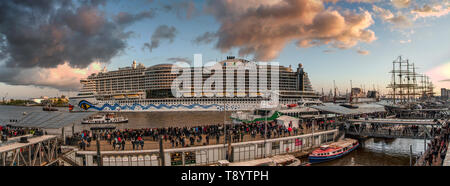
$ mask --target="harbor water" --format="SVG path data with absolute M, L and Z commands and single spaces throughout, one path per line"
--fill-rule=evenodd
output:
M 410 145 L 412 145 L 413 164 L 415 160 L 424 150 L 424 140 L 416 139 L 403 139 L 405 138 L 392 139 L 370 138 L 363 141 L 358 149 L 339 159 L 314 165 L 315 166 L 396 166 L 408 166 L 410 163 Z M 129 118 L 129 123 L 118 125 L 117 129 L 132 128 L 152 128 L 176 126 L 191 126 L 223 123 L 224 117 L 224 112 L 144 112 L 140 113 L 120 113 Z M 30 113 L 33 112 L 44 112 L 41 107 L 4 106 L 0 105 L 0 120 L 1 124 L 11 119 L 20 119 L 24 112 Z M 67 112 L 68 108 L 57 108 L 62 112 Z M 226 114 L 227 122 L 229 121 L 230 112 Z

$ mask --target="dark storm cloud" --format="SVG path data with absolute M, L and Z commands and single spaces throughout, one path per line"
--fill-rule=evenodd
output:
M 107 62 L 126 48 L 126 40 L 130 34 L 129 32 L 124 32 L 124 25 L 146 18 L 150 18 L 154 16 L 153 11 L 144 12 L 134 15 L 125 13 L 116 20 L 110 21 L 98 7 L 106 4 L 106 0 L 80 0 L 76 1 L 66 0 L 43 0 L 39 1 L 17 0 L 8 0 L 4 1 L 0 1 L 0 35 L 2 35 L 0 42 L 2 61 L 10 68 L 30 68 L 34 67 L 51 68 L 67 62 L 72 66 L 82 68 L 97 60 Z
M 126 41 L 133 32 L 123 30 L 131 23 L 156 16 L 152 10 L 134 14 L 123 13 L 111 18 L 107 17 L 101 8 L 111 1 L 99 0 L 0 0 L 0 81 L 12 85 L 25 85 L 46 86 L 60 89 L 70 87 L 79 84 L 79 78 L 84 77 L 97 69 L 88 68 L 96 61 L 107 63 L 115 56 L 123 52 L 127 45 Z
M 175 38 L 177 31 L 175 27 L 171 26 L 170 27 L 166 25 L 160 25 L 151 36 L 151 43 L 146 43 L 144 44 L 144 48 L 148 48 L 152 53 L 152 50 L 158 47 L 159 47 L 161 39 L 162 40 L 169 40 L 170 43 L 172 43 L 174 38 Z

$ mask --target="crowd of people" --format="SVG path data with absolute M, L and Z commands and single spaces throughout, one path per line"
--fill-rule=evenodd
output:
M 32 128 L 28 128 L 9 126 L 10 125 L 4 126 L 0 125 L 0 136 L 2 140 L 3 141 L 7 141 L 8 138 L 23 136 L 28 134 L 37 135 L 38 133 L 41 134 L 39 133 L 43 132 L 38 129 Z
M 86 147 L 90 147 L 92 141 L 97 139 L 97 137 L 101 140 L 105 140 L 112 146 L 114 150 L 125 150 L 126 144 L 132 143 L 132 150 L 144 149 L 144 138 L 149 141 L 158 142 L 160 137 L 165 142 L 170 143 L 170 147 L 186 147 L 198 145 L 208 145 L 215 140 L 215 144 L 225 142 L 229 139 L 233 142 L 240 142 L 244 141 L 244 136 L 248 135 L 253 140 L 258 137 L 262 138 L 266 137 L 267 139 L 274 138 L 284 137 L 303 134 L 307 130 L 311 130 L 312 126 L 312 122 L 306 122 L 295 127 L 292 126 L 292 123 L 287 126 L 278 124 L 274 121 L 272 121 L 267 123 L 267 134 L 265 131 L 265 126 L 264 122 L 246 123 L 227 125 L 225 131 L 223 124 L 187 127 L 146 128 L 138 129 L 116 129 L 112 130 L 110 129 L 90 131 L 83 131 L 74 135 L 78 140 L 79 149 L 86 149 Z M 333 120 L 318 122 L 315 130 L 325 130 L 329 129 Z M 222 138 L 225 134 L 228 138 Z
M 143 131 L 137 130 L 128 130 L 125 132 L 117 130 L 114 131 L 108 130 L 96 132 L 85 130 L 79 133 L 75 133 L 73 137 L 66 137 L 67 144 L 72 145 L 77 144 L 81 150 L 86 150 L 86 148 L 91 146 L 91 142 L 97 140 L 97 138 L 100 140 L 106 140 L 112 146 L 114 150 L 125 150 L 126 141 L 130 141 L 134 150 L 139 150 L 139 149 L 143 150 L 144 147 Z
M 440 128 L 436 129 L 435 134 L 436 134 L 434 138 L 427 144 L 427 150 L 424 154 L 422 160 L 423 160 L 422 165 L 426 165 L 430 166 L 435 165 L 442 165 L 443 161 L 444 160 L 446 155 L 450 131 L 448 124 L 447 125 Z

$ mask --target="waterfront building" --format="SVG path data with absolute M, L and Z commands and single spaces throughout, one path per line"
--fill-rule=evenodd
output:
M 450 96 L 450 89 L 442 88 L 441 89 L 441 99 L 444 100 L 448 100 Z

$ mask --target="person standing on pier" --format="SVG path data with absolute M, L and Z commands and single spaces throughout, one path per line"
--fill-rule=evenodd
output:
M 113 145 L 113 149 L 115 150 L 118 143 L 118 139 L 116 138 L 114 138 Z
M 141 150 L 145 150 L 143 149 L 144 147 L 144 140 L 141 138 L 140 140 Z

